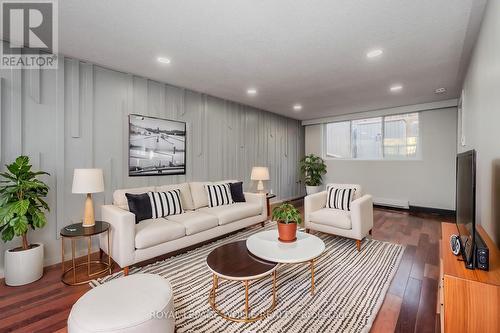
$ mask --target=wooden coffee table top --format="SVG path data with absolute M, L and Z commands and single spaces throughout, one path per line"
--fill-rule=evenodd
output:
M 223 245 L 213 250 L 207 257 L 207 266 L 212 272 L 220 277 L 231 280 L 251 280 L 260 278 L 270 274 L 275 270 L 278 264 L 276 263 L 267 261 L 256 257 L 249 252 L 246 246 L 246 240 L 242 240 Z

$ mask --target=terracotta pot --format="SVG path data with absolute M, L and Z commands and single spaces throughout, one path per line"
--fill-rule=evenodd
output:
M 291 223 L 285 224 L 287 223 L 278 222 L 278 226 L 279 240 L 283 241 L 284 242 L 292 242 L 296 240 L 297 223 Z

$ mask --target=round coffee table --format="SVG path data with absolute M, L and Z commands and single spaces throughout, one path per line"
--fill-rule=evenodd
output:
M 265 260 L 282 264 L 295 264 L 309 262 L 311 271 L 311 294 L 314 294 L 315 285 L 314 282 L 314 260 L 324 252 L 325 248 L 324 242 L 316 236 L 302 232 L 297 232 L 297 239 L 295 242 L 285 243 L 278 240 L 278 230 L 269 230 L 256 233 L 248 238 L 246 242 L 246 246 L 251 253 L 256 256 Z
M 267 261 L 254 256 L 248 252 L 246 245 L 246 240 L 239 241 L 225 244 L 213 250 L 208 256 L 206 260 L 207 266 L 213 274 L 213 283 L 209 298 L 209 304 L 215 312 L 225 319 L 237 322 L 252 322 L 266 317 L 273 311 L 276 305 L 276 273 L 277 263 Z M 243 282 L 245 289 L 245 318 L 240 318 L 232 317 L 226 314 L 217 308 L 216 301 L 216 294 L 219 287 L 218 282 L 219 279 L 223 279 Z M 249 317 L 249 282 L 253 280 L 257 280 L 272 274 L 272 305 L 265 311 L 257 316 Z

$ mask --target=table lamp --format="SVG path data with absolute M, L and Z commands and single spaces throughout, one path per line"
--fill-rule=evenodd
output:
M 82 225 L 85 227 L 91 227 L 95 225 L 94 210 L 92 199 L 92 193 L 98 193 L 104 191 L 104 187 L 103 174 L 102 169 L 75 169 L 74 174 L 72 188 L 72 193 L 85 194 L 87 195 L 85 203 L 84 216 Z
M 258 180 L 257 191 L 262 192 L 264 191 L 264 187 L 263 180 L 268 180 L 270 179 L 269 175 L 269 171 L 267 167 L 253 167 L 252 169 L 251 176 L 251 180 Z

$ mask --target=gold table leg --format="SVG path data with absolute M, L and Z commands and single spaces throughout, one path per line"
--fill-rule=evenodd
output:
M 313 258 L 310 262 L 311 276 L 311 295 L 314 295 L 315 290 L 314 271 L 314 260 Z
M 227 315 L 224 312 L 217 308 L 216 299 L 216 290 L 218 287 L 218 283 L 219 277 L 215 274 L 213 274 L 213 282 L 212 287 L 210 291 L 209 298 L 209 304 L 214 311 L 223 318 L 235 322 L 239 322 L 248 323 L 263 319 L 270 315 L 274 310 L 276 306 L 276 271 L 273 271 L 272 276 L 272 303 L 269 308 L 259 315 L 252 317 L 249 316 L 249 280 L 241 281 L 245 287 L 245 318 L 238 318 Z
M 72 251 L 72 259 L 73 277 L 73 283 L 76 283 L 76 273 L 75 256 L 75 240 L 73 239 L 71 239 Z
M 249 315 L 249 306 L 248 293 L 249 287 L 248 280 L 246 280 L 245 283 L 245 317 L 248 321 Z

